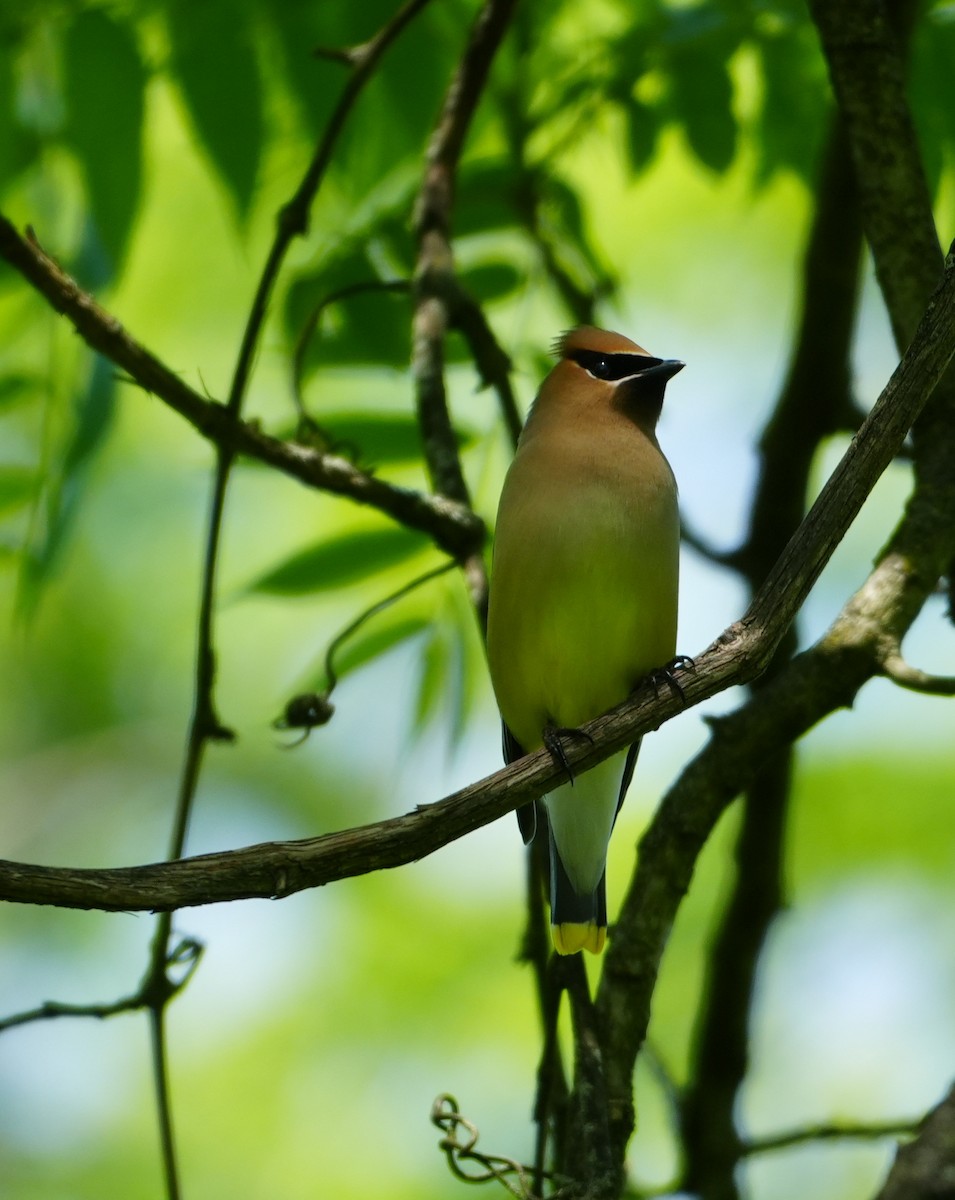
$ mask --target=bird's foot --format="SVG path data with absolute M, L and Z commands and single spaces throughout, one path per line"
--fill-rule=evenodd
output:
M 592 745 L 594 740 L 590 735 L 579 729 L 548 725 L 542 732 L 542 738 L 543 744 L 557 764 L 561 766 L 567 776 L 569 783 L 573 785 L 575 777 L 564 748 L 563 739 L 574 739 L 586 741 Z
M 685 703 L 685 695 L 682 687 L 676 677 L 678 671 L 695 670 L 695 662 L 691 657 L 684 655 L 677 655 L 666 664 L 650 672 L 647 678 L 653 687 L 655 698 L 659 698 L 661 686 L 665 685 Z

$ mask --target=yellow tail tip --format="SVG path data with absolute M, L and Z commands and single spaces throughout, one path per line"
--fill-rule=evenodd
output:
M 594 921 L 587 923 L 566 923 L 551 926 L 554 946 L 557 953 L 563 955 L 570 955 L 585 949 L 594 954 L 600 954 L 605 946 L 607 934 L 607 926 L 598 926 Z

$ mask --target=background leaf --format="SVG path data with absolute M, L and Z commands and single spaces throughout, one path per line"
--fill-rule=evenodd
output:
M 172 50 L 171 67 L 201 142 L 234 199 L 240 215 L 247 215 L 252 200 L 260 161 L 264 131 L 263 97 L 258 63 L 253 40 L 255 30 L 245 5 L 226 0 L 175 0 L 167 8 L 167 20 Z
M 60 451 L 45 474 L 41 499 L 43 519 L 25 558 L 20 601 L 22 612 L 31 612 L 64 547 L 81 503 L 89 466 L 105 443 L 112 425 L 115 408 L 115 367 L 100 355 L 91 355 L 87 360 L 90 364 L 88 382 L 75 396 L 70 430 Z
M 758 135 L 755 140 L 759 163 L 759 179 L 766 182 L 778 169 L 792 169 L 808 182 L 814 175 L 821 142 L 826 107 L 825 68 L 817 44 L 809 42 L 803 31 L 784 28 L 775 36 L 762 37 L 757 42 L 761 62 L 763 94 L 757 121 Z
M 251 584 L 249 591 L 292 596 L 348 586 L 377 572 L 397 565 L 421 553 L 430 543 L 424 534 L 396 526 L 382 529 L 364 530 L 332 537 L 294 554 Z
M 29 401 L 42 384 L 42 379 L 35 375 L 24 372 L 13 371 L 0 377 L 0 412 L 14 408 Z
M 955 161 L 955 71 L 952 67 L 955 54 L 955 10 L 949 4 L 927 14 L 925 22 L 917 27 L 913 40 L 912 103 L 930 187 L 934 194 L 938 189 L 945 160 Z
M 31 500 L 36 492 L 38 480 L 36 471 L 31 468 L 0 464 L 0 514 L 4 514 L 23 506 Z
M 733 90 L 726 62 L 715 46 L 708 42 L 702 45 L 689 45 L 681 48 L 671 59 L 672 69 L 670 103 L 672 113 L 685 132 L 689 145 L 702 163 L 719 174 L 727 169 L 735 157 L 737 128 L 732 108 Z
M 501 300 L 516 291 L 525 281 L 524 273 L 509 262 L 501 260 L 492 262 L 481 263 L 461 270 L 459 274 L 462 283 L 482 303 L 490 303 Z
M 375 467 L 416 461 L 421 453 L 421 439 L 417 423 L 413 415 L 402 413 L 353 412 L 321 416 L 320 423 L 322 430 L 331 436 L 333 447 L 341 447 L 342 452 L 357 451 L 357 461 Z M 459 430 L 459 446 L 463 450 L 475 444 L 478 436 L 473 432 Z
M 68 139 L 80 162 L 87 185 L 90 208 L 96 232 L 106 252 L 110 269 L 114 270 L 122 258 L 133 225 L 140 196 L 141 180 L 142 130 L 146 74 L 132 25 L 115 20 L 102 9 L 82 10 L 67 30 L 64 48 L 65 87 L 69 116 Z

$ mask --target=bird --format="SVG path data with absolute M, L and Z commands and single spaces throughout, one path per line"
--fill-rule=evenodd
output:
M 625 700 L 644 679 L 673 678 L 669 669 L 692 662 L 676 656 L 680 524 L 676 480 L 655 436 L 667 382 L 686 365 L 680 360 L 656 358 L 623 334 L 582 325 L 563 334 L 552 348 L 559 360 L 543 382 L 529 412 L 503 485 L 495 526 L 488 605 L 487 646 L 490 677 L 503 724 L 504 757 L 508 763 L 545 745 L 565 767 L 568 779 L 543 798 L 549 839 L 551 927 L 556 953 L 602 952 L 607 938 L 606 859 L 612 829 L 632 777 L 640 741 L 575 778 L 565 760 L 563 745 L 585 723 Z M 517 812 L 525 843 L 536 835 L 539 810 L 534 803 Z

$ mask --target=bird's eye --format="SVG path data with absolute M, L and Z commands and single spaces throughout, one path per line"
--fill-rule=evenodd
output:
M 605 381 L 617 381 L 637 375 L 651 367 L 659 365 L 662 360 L 640 353 L 618 352 L 603 352 L 580 348 L 571 351 L 568 356 L 590 374 L 593 378 Z

